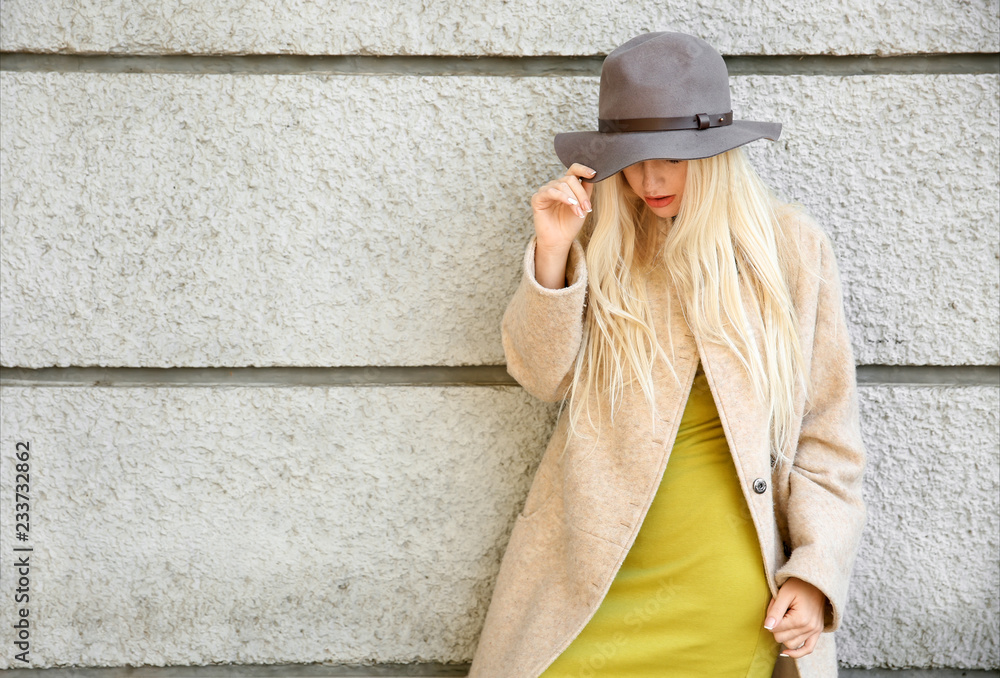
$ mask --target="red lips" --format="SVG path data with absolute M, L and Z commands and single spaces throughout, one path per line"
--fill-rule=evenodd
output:
M 653 198 L 655 197 L 648 197 L 648 196 L 644 198 L 648 205 L 655 208 L 664 207 L 672 203 L 675 197 L 673 194 L 669 196 Z

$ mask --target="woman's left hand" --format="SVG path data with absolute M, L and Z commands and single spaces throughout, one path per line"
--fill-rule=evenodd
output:
M 776 597 L 772 598 L 765 615 L 765 629 L 770 626 L 776 641 L 783 644 L 782 652 L 788 656 L 796 658 L 810 654 L 818 641 L 824 625 L 824 611 L 827 596 L 811 584 L 795 577 L 789 577 L 779 589 Z

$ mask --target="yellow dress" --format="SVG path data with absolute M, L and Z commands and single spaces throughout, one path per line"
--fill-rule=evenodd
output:
M 542 678 L 612 677 L 617 678 L 770 678 L 781 647 L 763 625 L 771 597 L 759 546 L 717 410 L 700 363 L 661 484 L 633 544 L 595 615 L 559 657 L 541 674 Z

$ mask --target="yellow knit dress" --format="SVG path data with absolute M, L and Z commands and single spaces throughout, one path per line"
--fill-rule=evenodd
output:
M 771 597 L 759 546 L 717 410 L 700 363 L 661 484 L 633 544 L 598 610 L 581 632 L 542 674 L 543 678 L 613 677 L 618 678 L 770 678 L 781 647 L 763 625 Z

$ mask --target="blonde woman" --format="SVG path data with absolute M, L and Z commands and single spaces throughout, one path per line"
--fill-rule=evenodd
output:
M 733 119 L 726 64 L 712 46 L 693 36 L 658 31 L 637 36 L 609 54 L 602 67 L 598 131 L 557 134 L 555 149 L 568 170 L 532 196 L 535 232 L 526 249 L 521 282 L 503 317 L 502 338 L 509 373 L 534 397 L 561 404 L 556 426 L 505 550 L 469 678 L 560 678 L 572 676 L 761 678 L 767 676 L 831 677 L 837 675 L 834 631 L 839 627 L 866 512 L 860 489 L 867 457 L 860 433 L 854 360 L 844 316 L 840 281 L 829 237 L 798 207 L 780 203 L 751 169 L 741 146 L 759 138 L 778 139 L 780 124 Z

